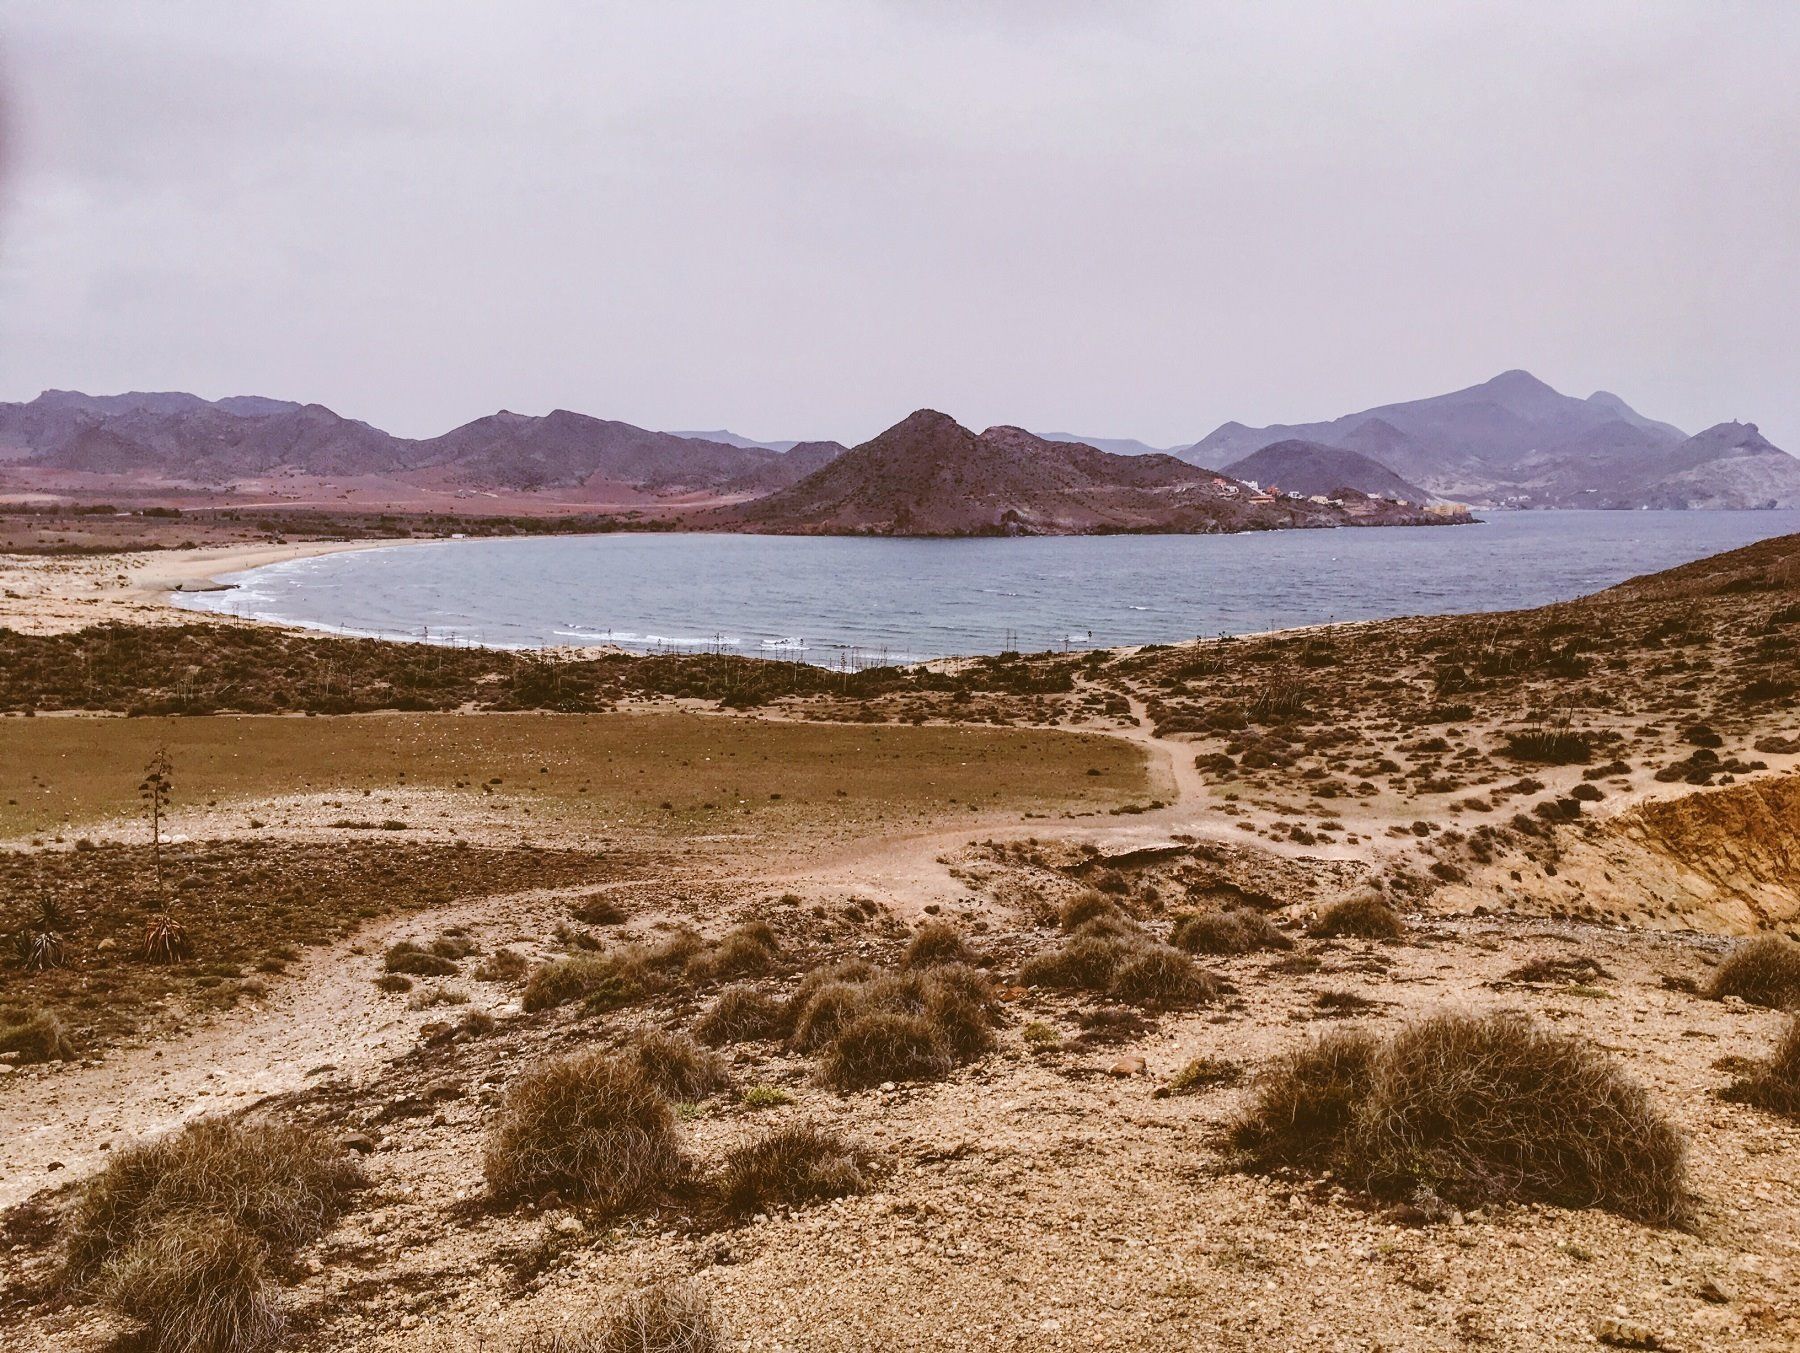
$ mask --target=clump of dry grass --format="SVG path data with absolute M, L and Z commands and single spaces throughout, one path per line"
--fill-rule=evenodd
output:
M 361 1181 L 360 1169 L 321 1133 L 289 1125 L 203 1120 L 167 1137 L 123 1151 L 83 1186 L 68 1228 L 63 1264 L 66 1284 L 144 1322 L 153 1348 L 247 1350 L 263 1347 L 279 1333 L 280 1317 L 267 1270 L 326 1230 Z
M 1342 900 L 1324 909 L 1313 922 L 1309 933 L 1319 937 L 1348 937 L 1379 940 L 1395 939 L 1405 935 L 1407 928 L 1404 919 L 1387 903 L 1373 893 L 1363 893 Z
M 921 926 L 914 934 L 908 944 L 902 965 L 909 969 L 924 968 L 947 963 L 970 964 L 975 956 L 961 932 L 954 926 L 944 921 L 931 921 Z
M 685 959 L 686 974 L 697 980 L 706 981 L 766 973 L 774 967 L 781 955 L 780 945 L 771 926 L 762 920 L 738 925 L 710 945 L 703 945 Z
M 474 975 L 477 980 L 491 982 L 506 982 L 517 981 L 525 976 L 529 968 L 528 960 L 514 949 L 501 948 L 493 951 L 477 966 Z
M 684 1284 L 659 1283 L 631 1295 L 609 1316 L 592 1329 L 572 1329 L 530 1337 L 517 1346 L 517 1353 L 725 1353 L 730 1345 L 729 1334 L 699 1290 Z
M 867 1185 L 867 1166 L 854 1147 L 835 1131 L 809 1124 L 789 1124 L 728 1153 L 723 1165 L 718 1188 L 725 1207 L 741 1215 L 861 1192 Z
M 942 1079 L 954 1067 L 954 1059 L 937 1026 L 921 1015 L 876 1010 L 856 1015 L 835 1035 L 823 1057 L 820 1076 L 826 1084 L 845 1090 L 867 1088 L 887 1082 Z
M 614 1211 L 626 1208 L 679 1175 L 683 1165 L 669 1103 L 637 1064 L 591 1050 L 540 1064 L 521 1075 L 507 1090 L 498 1118 L 489 1132 L 484 1159 L 485 1178 L 494 1194 L 504 1199 L 535 1196 L 552 1191 Z
M 1159 1091 L 1159 1095 L 1183 1095 L 1194 1094 L 1216 1086 L 1228 1086 L 1236 1083 L 1244 1076 L 1241 1064 L 1229 1059 L 1202 1055 L 1192 1059 L 1181 1067 Z
M 668 1098 L 685 1101 L 697 1101 L 729 1086 L 730 1077 L 724 1062 L 716 1053 L 700 1046 L 688 1037 L 657 1030 L 648 1030 L 639 1034 L 629 1047 L 627 1054 L 653 1086 Z
M 104 1264 L 91 1286 L 92 1295 L 121 1313 L 141 1318 L 148 1347 L 169 1353 L 247 1353 L 271 1347 L 283 1332 L 284 1318 L 268 1271 L 266 1247 L 259 1239 L 228 1218 L 179 1213 L 159 1224 Z
M 1224 990 L 1219 980 L 1197 968 L 1187 953 L 1152 939 L 1116 910 L 1086 910 L 1076 921 L 1073 931 L 1065 940 L 1028 958 L 1019 970 L 1019 981 L 1025 985 L 1103 992 L 1115 1000 L 1141 1005 L 1178 1006 L 1214 1000 Z
M 737 926 L 716 941 L 708 942 L 692 930 L 680 930 L 653 945 L 624 944 L 603 954 L 579 953 L 539 965 L 527 981 L 522 1000 L 525 1011 L 545 1009 L 580 998 L 589 1009 L 612 1009 L 666 988 L 679 973 L 698 983 L 767 972 L 779 961 L 781 952 L 773 929 L 760 921 Z
M 76 1055 L 76 1050 L 61 1021 L 54 1012 L 42 1008 L 18 1006 L 0 1006 L 0 1053 L 12 1053 L 17 1064 L 26 1064 L 72 1060 Z
M 958 962 L 918 970 L 885 974 L 841 966 L 823 971 L 819 981 L 805 980 L 796 996 L 791 1045 L 801 1051 L 824 1051 L 820 1073 L 826 1083 L 842 1089 L 864 1088 L 884 1081 L 939 1079 L 956 1065 L 973 1060 L 992 1046 L 997 1009 L 990 983 L 982 972 Z
M 1745 1075 L 1721 1092 L 1723 1098 L 1752 1105 L 1800 1118 L 1800 1016 L 1796 1016 L 1790 1023 L 1783 1037 L 1767 1060 L 1756 1064 Z
M 1260 912 L 1243 906 L 1227 909 L 1210 909 L 1177 916 L 1170 942 L 1187 952 L 1214 955 L 1236 955 L 1262 950 L 1292 950 L 1293 941 Z
M 1105 894 L 1096 889 L 1087 889 L 1065 902 L 1058 915 L 1059 926 L 1066 932 L 1072 933 L 1089 921 L 1104 917 L 1123 919 L 1123 913 L 1115 902 Z
M 746 983 L 725 988 L 694 1024 L 694 1033 L 701 1041 L 714 1046 L 754 1040 L 781 1038 L 787 1031 L 788 1023 L 784 1006 L 767 994 Z
M 1256 1102 L 1230 1131 L 1251 1169 L 1327 1169 L 1378 1196 L 1400 1197 L 1424 1186 L 1458 1204 L 1530 1200 L 1568 1207 L 1598 1207 L 1657 1224 L 1677 1223 L 1685 1217 L 1684 1146 L 1678 1133 L 1653 1111 L 1643 1091 L 1590 1043 L 1543 1031 L 1516 1015 L 1452 1015 L 1428 1018 L 1382 1041 L 1357 1032 L 1332 1034 L 1281 1059 L 1264 1074 Z
M 601 955 L 582 953 L 546 962 L 533 969 L 526 983 L 521 1000 L 522 1008 L 529 1013 L 558 1006 L 574 1000 L 598 998 L 618 1003 L 634 998 L 644 990 L 647 978 L 643 967 L 628 954 Z
M 1735 947 L 1715 973 L 1706 993 L 1715 1000 L 1734 995 L 1750 1003 L 1778 1009 L 1800 1005 L 1800 945 L 1777 936 L 1769 935 L 1748 940 Z
M 389 947 L 384 956 L 384 968 L 387 973 L 411 976 L 448 976 L 457 973 L 456 961 L 451 957 L 435 953 L 412 941 L 403 941 Z
M 1113 999 L 1134 1004 L 1167 1007 L 1195 1004 L 1216 999 L 1223 989 L 1218 979 L 1200 970 L 1186 953 L 1164 944 L 1146 944 L 1128 948 L 1122 960 L 1114 968 L 1106 992 Z

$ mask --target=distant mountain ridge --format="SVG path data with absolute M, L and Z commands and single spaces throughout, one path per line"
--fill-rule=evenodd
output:
M 1422 504 L 1429 502 L 1432 495 L 1407 481 L 1370 456 L 1351 449 L 1295 439 L 1270 444 L 1247 457 L 1223 468 L 1225 474 L 1264 486 L 1296 491 L 1309 495 L 1333 495 L 1346 488 L 1369 495 Z
M 234 397 L 211 401 L 183 392 L 136 392 L 105 397 L 52 389 L 25 403 L 0 404 L 0 462 L 85 475 L 126 476 L 147 482 L 215 486 L 283 474 L 348 477 L 375 476 L 421 484 L 523 492 L 579 488 L 613 495 L 759 494 L 792 484 L 842 451 L 836 442 L 790 444 L 792 452 L 662 433 L 560 409 L 539 417 L 501 410 L 429 439 L 403 439 L 318 405 L 256 397 Z
M 1126 532 L 1212 532 L 1367 524 L 1437 524 L 1458 520 L 1450 515 L 1406 510 L 1365 498 L 1340 506 L 1298 498 L 1271 499 L 1219 474 L 1162 454 L 1116 455 L 1084 444 L 1053 441 L 1007 425 L 975 433 L 941 413 L 926 408 L 841 455 L 797 484 L 757 500 L 694 515 L 689 524 L 714 529 L 744 529 L 792 534 L 860 534 L 905 536 L 1056 535 Z
M 1176 455 L 1196 464 L 1232 464 L 1272 444 L 1296 440 L 1359 452 L 1437 497 L 1484 504 L 1548 507 L 1767 507 L 1800 505 L 1800 461 L 1765 441 L 1753 424 L 1721 423 L 1691 438 L 1675 426 L 1643 416 L 1611 392 L 1598 391 L 1583 400 L 1564 395 L 1524 370 L 1513 370 L 1475 386 L 1436 397 L 1384 405 L 1323 422 L 1252 427 L 1229 421 Z

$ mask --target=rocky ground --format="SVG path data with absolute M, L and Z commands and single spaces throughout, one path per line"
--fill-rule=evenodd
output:
M 82 1178 L 145 1128 L 215 1111 L 316 1124 L 364 1162 L 370 1183 L 280 1280 L 294 1349 L 499 1349 L 614 1307 L 623 1293 L 672 1277 L 696 1283 L 745 1349 L 1573 1348 L 1788 1349 L 1800 1340 L 1800 1121 L 1718 1096 L 1787 1026 L 1783 1013 L 1702 994 L 1738 935 L 1793 929 L 1799 846 L 1791 702 L 1767 694 L 1800 627 L 1792 542 L 1724 566 L 1665 574 L 1578 617 L 1490 618 L 1481 653 L 1467 655 L 1463 622 L 1398 622 L 1334 634 L 1332 662 L 1305 659 L 1315 635 L 1112 656 L 1071 676 L 1067 716 L 1144 761 L 1099 797 L 889 827 L 849 817 L 824 841 L 777 829 L 690 851 L 633 818 L 615 830 L 595 878 L 496 878 L 325 935 L 224 1010 L 92 1056 L 0 1073 L 0 1135 L 7 1143 L 0 1348 L 105 1349 L 128 1327 L 55 1286 L 59 1228 Z M 701 1180 L 736 1146 L 788 1122 L 835 1129 L 866 1155 L 866 1186 L 834 1200 L 731 1217 L 684 1187 L 613 1214 L 555 1195 L 502 1204 L 485 1184 L 481 1153 L 510 1085 L 540 1059 L 696 1026 L 723 980 L 696 974 L 620 1002 L 525 1010 L 525 980 L 540 963 L 767 921 L 779 951 L 743 980 L 780 1000 L 812 969 L 851 958 L 891 969 L 927 920 L 954 924 L 997 989 L 996 1044 L 940 1080 L 826 1089 L 817 1056 L 771 1038 L 726 1045 L 729 1084 L 678 1109 L 681 1148 Z M 1248 1174 L 1223 1134 L 1280 1054 L 1329 1029 L 1388 1031 L 1443 1010 L 1516 1012 L 1605 1049 L 1686 1142 L 1692 1218 L 1679 1228 L 1542 1205 L 1439 1206 L 1428 1198 L 1369 1198 L 1320 1173 Z M 1160 941 L 1188 909 L 1243 905 L 1269 918 L 1291 948 L 1196 959 L 1222 985 L 1207 999 L 1138 1003 L 1021 981 L 1020 966 L 1058 943 L 1057 907 L 1094 891 Z M 181 822 L 211 849 L 302 852 L 330 837 L 319 784 L 258 791 L 256 833 L 232 803 Z M 453 831 L 481 849 L 519 846 L 519 822 L 491 802 L 436 789 L 403 803 L 424 848 Z M 1317 937 L 1308 923 L 1332 903 L 1374 888 L 1406 917 L 1405 932 L 1384 940 Z M 450 972 L 380 987 L 390 945 L 445 943 Z M 1578 734 L 1580 761 L 1515 761 L 1508 735 L 1540 728 Z M 533 820 L 532 845 L 549 852 L 582 847 L 587 828 L 552 815 Z M 845 713 L 823 697 L 783 701 L 758 719 Z M 1214 1077 L 1190 1086 L 1178 1074 L 1196 1058 L 1213 1058 Z M 1692 641 L 1648 637 L 1678 614 Z

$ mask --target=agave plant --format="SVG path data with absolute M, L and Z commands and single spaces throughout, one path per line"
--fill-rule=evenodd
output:
M 16 946 L 20 963 L 28 971 L 40 971 L 65 966 L 65 947 L 63 933 L 67 926 L 66 916 L 54 900 L 46 898 L 39 901 L 36 914 L 16 935 Z
M 189 945 L 184 927 L 176 919 L 164 911 L 152 915 L 146 923 L 143 940 L 143 954 L 146 959 L 158 962 L 177 962 L 189 956 Z

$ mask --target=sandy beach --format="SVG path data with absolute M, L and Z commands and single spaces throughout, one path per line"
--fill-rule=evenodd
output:
M 222 577 L 267 565 L 328 554 L 408 543 L 398 539 L 233 545 L 98 555 L 0 554 L 0 627 L 36 634 L 61 633 L 100 623 L 164 624 L 209 621 L 221 623 L 261 623 L 245 619 L 183 609 L 174 602 L 178 592 L 206 590 Z

